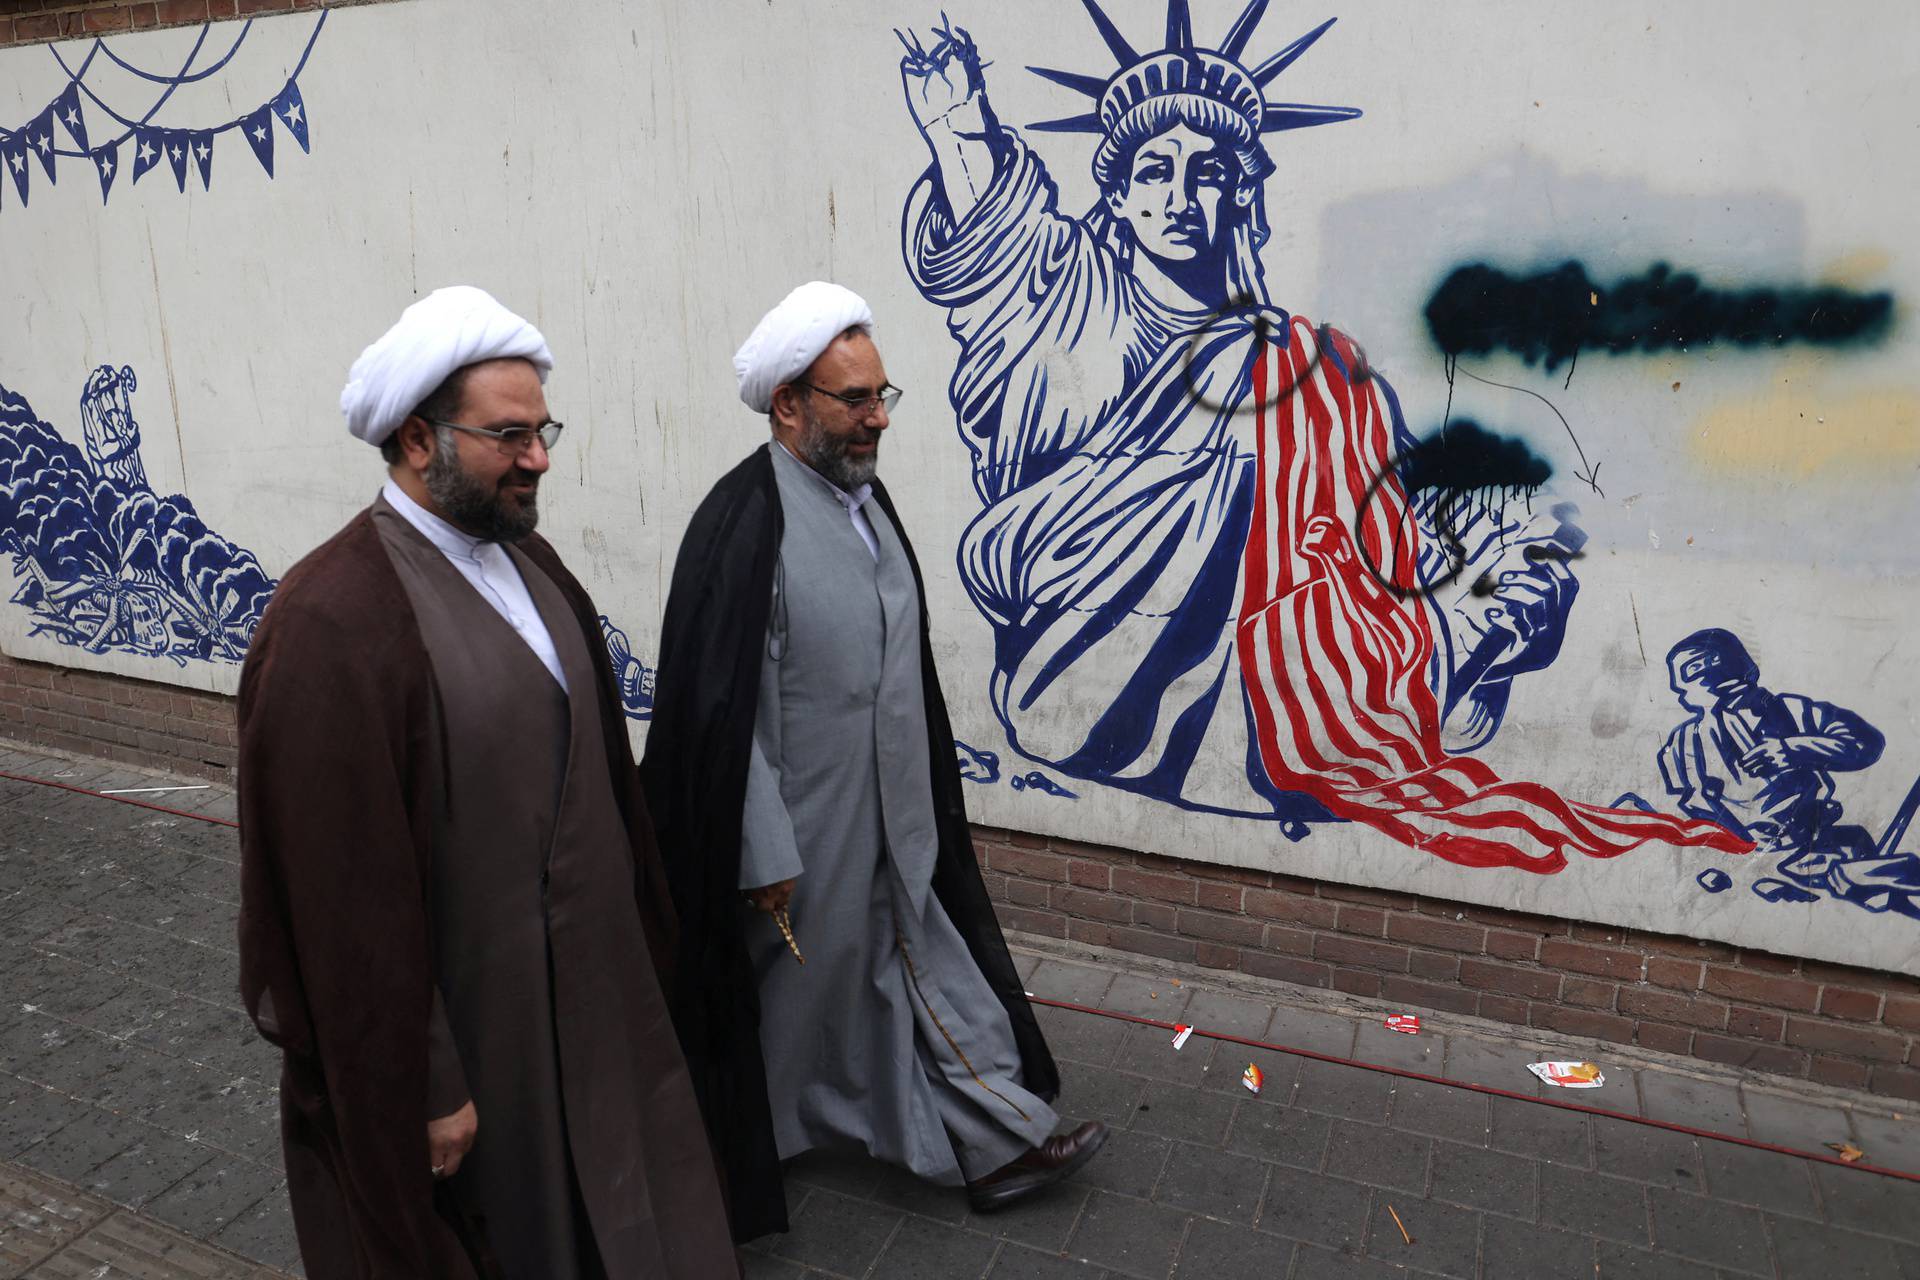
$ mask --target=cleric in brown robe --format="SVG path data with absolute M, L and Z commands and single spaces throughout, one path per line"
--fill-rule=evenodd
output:
M 661 990 L 675 942 L 671 908 L 593 603 L 535 529 L 537 487 L 561 428 L 549 419 L 542 385 L 552 360 L 538 331 L 479 290 L 461 287 L 424 298 L 357 361 L 341 402 L 353 434 L 380 447 L 391 477 L 377 501 L 287 573 L 260 626 L 242 676 L 239 706 L 243 908 L 240 927 L 243 996 L 260 1033 L 283 1050 L 282 1118 L 289 1191 L 308 1277 L 667 1278 L 705 1280 L 739 1274 L 713 1161 Z

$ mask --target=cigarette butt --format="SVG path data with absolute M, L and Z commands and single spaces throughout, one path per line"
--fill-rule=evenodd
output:
M 1388 1204 L 1389 1212 L 1407 1245 L 1411 1246 L 1413 1240 L 1393 1206 Z
M 773 912 L 773 917 L 787 944 L 799 963 L 804 966 L 805 960 L 799 948 L 790 924 L 789 913 L 784 907 Z

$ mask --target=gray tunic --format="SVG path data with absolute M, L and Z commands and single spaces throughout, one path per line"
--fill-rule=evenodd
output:
M 778 1150 L 783 1160 L 815 1147 L 856 1146 L 932 1180 L 953 1184 L 991 1172 L 1049 1136 L 1058 1121 L 1051 1107 L 1020 1085 L 1021 1061 L 1005 1012 L 930 888 L 939 840 L 932 803 L 921 669 L 920 598 L 900 540 L 877 503 L 862 508 L 879 544 L 876 558 L 854 527 L 836 489 L 776 444 L 769 447 L 785 522 L 746 788 L 740 885 L 747 889 L 798 876 L 790 919 L 807 964 L 797 964 L 773 922 L 750 908 L 747 934 L 762 993 L 761 1039 Z
M 381 500 L 373 519 L 415 612 L 433 671 L 442 786 L 431 819 L 434 856 L 428 889 L 437 998 L 429 1032 L 430 1116 L 445 1114 L 469 1091 L 480 1119 L 476 1142 L 448 1189 L 484 1225 L 511 1280 L 570 1280 L 575 1277 L 708 1279 L 738 1274 L 710 1150 L 649 954 L 636 902 L 632 848 L 606 763 L 601 700 L 587 639 L 560 589 L 516 549 L 509 551 L 551 636 L 569 688 L 564 692 L 530 648 L 431 543 Z

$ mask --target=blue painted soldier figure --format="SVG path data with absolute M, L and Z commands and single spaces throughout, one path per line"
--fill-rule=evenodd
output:
M 1686 813 L 1713 821 L 1754 842 L 1759 850 L 1790 854 L 1777 869 L 1797 879 L 1818 878 L 1833 862 L 1870 853 L 1874 843 L 1863 828 L 1841 823 L 1842 807 L 1833 797 L 1832 773 L 1865 769 L 1880 759 L 1885 737 L 1854 711 L 1799 695 L 1775 693 L 1759 684 L 1759 668 L 1740 640 L 1728 630 L 1709 628 L 1692 633 L 1669 650 L 1670 685 L 1691 716 L 1672 731 L 1658 757 L 1663 781 Z

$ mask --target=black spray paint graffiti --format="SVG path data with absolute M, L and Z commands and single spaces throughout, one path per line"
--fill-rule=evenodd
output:
M 1588 351 L 1647 354 L 1724 343 L 1745 347 L 1801 344 L 1832 345 L 1872 342 L 1885 335 L 1893 318 L 1890 292 L 1861 293 L 1834 286 L 1722 289 L 1703 284 L 1699 276 L 1660 263 L 1605 288 L 1591 280 L 1582 264 L 1571 260 L 1550 271 L 1518 277 L 1482 262 L 1455 269 L 1431 296 L 1424 313 L 1435 342 L 1448 357 L 1509 351 L 1550 371 Z
M 1597 492 L 1597 464 L 1590 464 L 1568 421 L 1550 401 L 1536 392 L 1479 377 L 1447 360 L 1449 389 L 1448 416 L 1434 434 L 1388 464 L 1369 484 L 1356 524 L 1361 523 L 1387 477 L 1398 475 L 1408 501 L 1405 522 L 1424 517 L 1444 554 L 1445 568 L 1420 574 L 1419 582 L 1393 582 L 1358 538 L 1368 572 L 1385 588 L 1401 598 L 1430 595 L 1458 579 L 1469 556 L 1455 521 L 1477 503 L 1493 525 L 1505 525 L 1500 513 L 1506 502 L 1523 495 L 1528 498 L 1551 476 L 1551 467 L 1520 440 L 1486 431 L 1470 420 L 1451 419 L 1452 386 L 1456 375 L 1541 399 L 1565 427 L 1580 460 L 1579 479 Z M 1252 327 L 1255 352 L 1270 340 L 1285 340 L 1285 315 L 1244 296 L 1232 299 L 1209 315 L 1188 339 L 1182 354 L 1182 380 L 1189 401 L 1211 413 L 1237 416 L 1263 407 L 1250 397 L 1231 404 L 1210 400 L 1193 374 L 1200 350 L 1225 320 Z M 1525 546 L 1528 561 L 1579 559 L 1584 535 L 1564 521 L 1555 543 Z M 1268 390 L 1265 406 L 1283 405 L 1319 365 L 1333 341 L 1331 326 L 1322 326 L 1307 365 L 1298 378 Z M 1363 348 L 1344 333 L 1340 338 L 1352 354 L 1352 368 L 1345 373 L 1353 386 L 1362 388 L 1376 376 Z M 1473 583 L 1474 595 L 1488 596 L 1495 590 L 1490 578 Z
M 1484 429 L 1470 419 L 1455 419 L 1415 445 L 1397 465 L 1408 494 L 1430 488 L 1461 494 L 1485 489 L 1532 490 L 1544 484 L 1552 475 L 1552 467 L 1521 440 Z
M 1262 351 L 1270 340 L 1283 344 L 1287 341 L 1287 324 L 1285 314 L 1246 295 L 1231 299 L 1206 317 L 1187 339 L 1182 352 L 1181 376 L 1187 400 L 1210 413 L 1236 415 L 1257 411 L 1264 405 L 1251 396 L 1231 405 L 1209 399 L 1198 384 L 1193 371 L 1203 345 L 1217 334 L 1216 326 L 1224 320 L 1250 321 L 1255 341 L 1249 348 L 1252 353 Z M 1331 326 L 1322 326 L 1306 367 L 1294 381 L 1268 389 L 1264 407 L 1284 405 L 1299 387 L 1318 367 L 1330 342 Z M 1372 378 L 1371 367 L 1358 343 L 1342 334 L 1357 358 L 1348 378 L 1356 388 L 1365 386 Z
M 1358 518 L 1362 525 L 1372 503 L 1390 477 L 1397 478 L 1407 499 L 1405 521 L 1420 521 L 1429 527 L 1445 558 L 1444 568 L 1421 570 L 1417 582 L 1397 582 L 1376 562 L 1364 539 L 1358 541 L 1362 562 L 1377 583 L 1400 598 L 1430 595 L 1460 578 L 1472 557 L 1459 532 L 1466 512 L 1499 529 L 1507 526 L 1501 512 L 1509 501 L 1527 500 L 1552 477 L 1552 467 L 1522 440 L 1487 430 L 1469 419 L 1450 420 L 1391 463 L 1369 485 Z M 1525 543 L 1523 554 L 1527 562 L 1579 560 L 1586 536 L 1565 517 L 1550 541 Z M 1475 596 L 1492 596 L 1497 584 L 1484 573 L 1470 588 Z M 1386 559 L 1397 563 L 1400 548 L 1396 547 Z
M 1452 401 L 1457 377 L 1464 376 L 1482 385 L 1514 392 L 1531 397 L 1546 406 L 1560 422 L 1578 458 L 1579 466 L 1576 470 L 1576 478 L 1598 495 L 1604 497 L 1604 492 L 1598 484 L 1597 479 L 1600 464 L 1589 461 L 1586 452 L 1568 419 L 1550 399 L 1535 390 L 1483 377 L 1460 367 L 1457 356 L 1448 356 L 1445 365 L 1448 393 L 1447 409 L 1442 425 L 1451 421 Z

